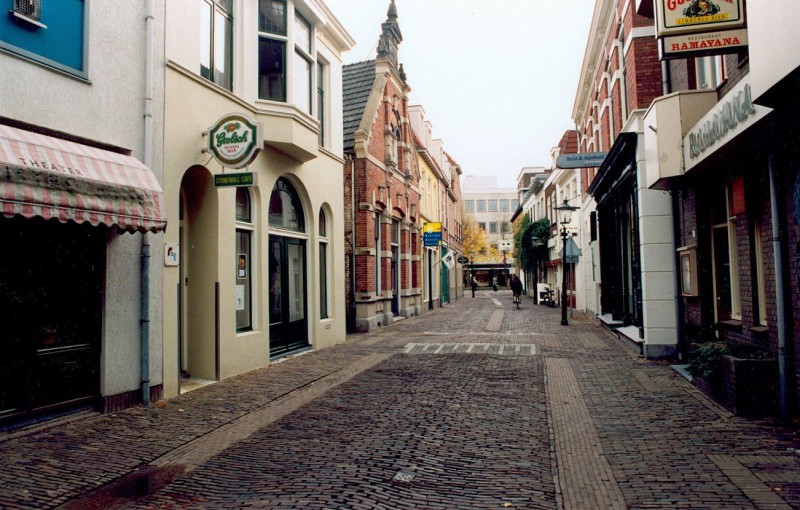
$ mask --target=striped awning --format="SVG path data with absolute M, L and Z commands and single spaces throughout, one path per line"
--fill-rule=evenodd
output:
M 163 192 L 152 171 L 133 157 L 0 124 L 0 206 L 5 217 L 21 216 L 27 218 L 37 217 L 97 225 L 117 226 L 124 231 L 157 232 L 166 229 L 163 201 Z

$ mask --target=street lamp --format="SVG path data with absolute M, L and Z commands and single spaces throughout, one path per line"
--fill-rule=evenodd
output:
M 561 206 L 556 207 L 558 214 L 558 218 L 561 223 L 562 250 L 562 272 L 563 276 L 562 287 L 562 314 L 561 325 L 568 325 L 567 312 L 567 263 L 566 246 L 568 235 L 566 224 L 570 223 L 572 212 L 579 208 L 569 205 L 565 197 Z
M 474 279 L 474 251 L 470 250 L 469 253 L 471 273 L 470 276 L 470 284 L 472 292 L 472 298 L 475 298 L 476 284 L 475 286 Z

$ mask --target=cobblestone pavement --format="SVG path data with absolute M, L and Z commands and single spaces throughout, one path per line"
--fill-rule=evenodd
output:
M 350 336 L 345 344 L 292 357 L 261 370 L 205 387 L 171 400 L 107 415 L 84 413 L 42 425 L 0 433 L 0 508 L 207 508 L 488 509 L 495 508 L 592 509 L 674 509 L 800 508 L 800 445 L 793 430 L 735 417 L 715 404 L 663 363 L 645 361 L 591 319 L 575 317 L 567 328 L 560 325 L 560 311 L 524 302 L 521 309 L 512 308 L 510 291 L 480 291 L 475 299 L 467 296 L 426 316 L 400 321 L 376 333 Z

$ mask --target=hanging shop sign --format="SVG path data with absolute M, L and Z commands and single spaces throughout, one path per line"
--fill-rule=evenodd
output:
M 701 162 L 710 154 L 717 150 L 739 135 L 769 113 L 771 109 L 753 104 L 750 82 L 744 79 L 737 86 L 724 96 L 722 100 L 696 124 L 683 139 L 683 147 L 685 168 L 687 172 Z
M 734 30 L 718 31 L 696 34 L 684 34 L 662 38 L 660 50 L 662 59 L 695 57 L 735 52 L 740 50 L 748 45 L 747 29 L 736 29 Z
M 245 115 L 234 113 L 223 116 L 208 131 L 208 151 L 212 153 L 215 160 L 223 167 L 236 169 L 245 167 L 253 161 L 263 146 L 263 130 L 260 125 Z
M 430 222 L 424 224 L 423 229 L 423 238 L 424 246 L 427 247 L 439 246 L 442 238 L 442 226 L 441 222 Z
M 659 40 L 659 51 L 661 59 L 697 57 L 739 52 L 747 45 L 747 36 L 744 20 L 743 0 L 657 0 L 657 36 Z
M 462 264 L 466 264 L 469 263 L 469 258 L 465 256 L 459 256 L 457 259 L 458 263 Z
M 253 172 L 246 172 L 242 173 L 218 174 L 214 174 L 214 183 L 215 187 L 244 187 L 253 186 L 255 183 L 255 176 Z
M 556 157 L 556 167 L 563 169 L 586 168 L 599 167 L 601 166 L 608 152 L 595 152 L 593 153 L 580 153 L 562 154 Z
M 731 28 L 743 28 L 744 22 L 742 0 L 657 0 L 658 31 L 657 36 L 661 37 L 681 33 L 698 33 Z

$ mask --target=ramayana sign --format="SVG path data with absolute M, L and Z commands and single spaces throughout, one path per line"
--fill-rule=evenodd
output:
M 658 12 L 658 37 L 683 33 L 697 33 L 718 30 L 726 28 L 742 28 L 744 24 L 742 0 L 657 0 Z
M 695 125 L 683 140 L 683 146 L 685 170 L 688 171 L 716 150 L 743 132 L 769 113 L 771 109 L 755 105 L 752 101 L 751 86 L 747 81 L 741 83 L 730 92 L 709 112 Z
M 243 168 L 250 164 L 255 158 L 263 145 L 263 133 L 260 125 L 245 115 L 239 114 L 228 114 L 217 121 L 208 131 L 208 149 L 221 166 L 229 168 Z

